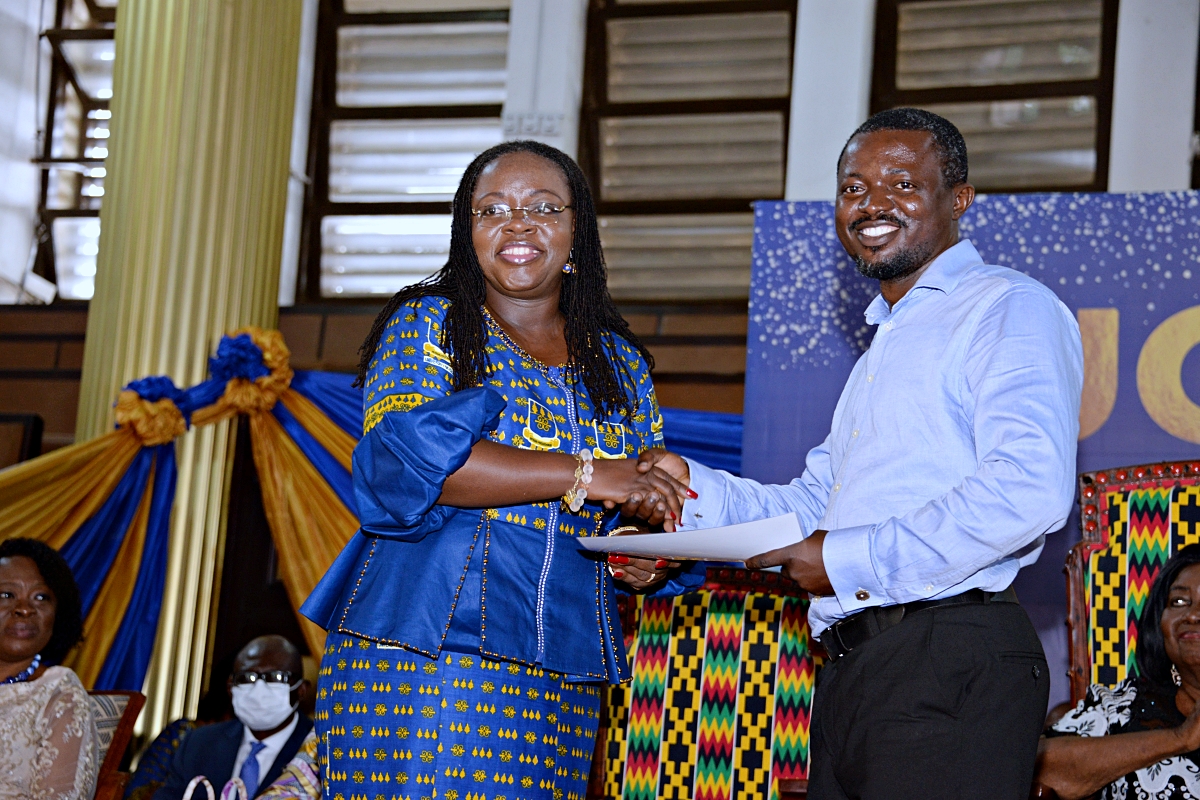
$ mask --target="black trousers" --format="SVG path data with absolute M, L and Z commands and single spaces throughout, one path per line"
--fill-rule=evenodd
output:
M 1032 782 L 1037 746 L 1048 702 L 1049 676 L 1042 646 L 1024 610 L 1015 602 L 934 607 L 914 613 L 833 663 L 826 664 L 818 677 L 811 728 L 811 758 L 809 792 L 811 800 L 857 799 L 874 800 L 1027 799 Z

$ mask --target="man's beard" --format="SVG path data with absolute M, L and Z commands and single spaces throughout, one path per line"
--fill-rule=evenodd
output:
M 929 243 L 898 252 L 885 259 L 872 262 L 868 262 L 860 256 L 855 256 L 856 266 L 858 272 L 865 277 L 881 281 L 892 281 L 908 276 L 926 264 L 932 255 L 934 249 L 933 244 Z

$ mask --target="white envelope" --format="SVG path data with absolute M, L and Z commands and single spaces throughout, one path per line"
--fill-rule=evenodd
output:
M 751 557 L 798 542 L 804 537 L 795 514 L 786 515 L 734 525 L 697 530 L 687 530 L 670 533 L 636 534 L 602 537 L 584 537 L 577 540 L 588 550 L 599 552 L 615 552 L 630 555 L 683 560 L 742 562 Z

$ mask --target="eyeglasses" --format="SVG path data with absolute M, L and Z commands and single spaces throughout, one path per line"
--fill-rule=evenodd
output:
M 470 212 L 479 219 L 481 225 L 485 227 L 498 227 L 506 224 L 512 219 L 514 212 L 522 212 L 523 219 L 538 225 L 548 225 L 557 224 L 560 214 L 573 206 L 567 205 L 556 206 L 548 202 L 540 202 L 527 207 L 512 208 L 505 204 L 492 204 L 480 209 L 474 209 Z
M 261 681 L 270 684 L 284 684 L 291 685 L 293 676 L 289 671 L 279 670 L 261 672 L 247 671 L 238 673 L 233 676 L 233 683 L 240 685 L 249 685 Z

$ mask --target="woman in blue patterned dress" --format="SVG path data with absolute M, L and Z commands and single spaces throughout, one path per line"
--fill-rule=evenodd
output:
M 454 200 L 450 258 L 439 274 L 392 297 L 363 346 L 364 437 L 354 453 L 353 474 L 361 528 L 301 610 L 329 631 L 320 674 L 316 722 L 324 796 L 333 800 L 388 798 L 466 800 L 583 800 L 600 712 L 601 685 L 626 678 L 627 665 L 614 603 L 613 578 L 639 590 L 663 580 L 671 563 L 615 556 L 607 566 L 579 546 L 578 538 L 606 534 L 616 524 L 617 506 L 654 524 L 678 515 L 686 489 L 664 473 L 637 464 L 640 451 L 661 445 L 661 419 L 649 375 L 649 357 L 609 298 L 594 208 L 586 181 L 577 165 L 562 152 L 536 142 L 507 142 L 480 155 L 466 170 Z

